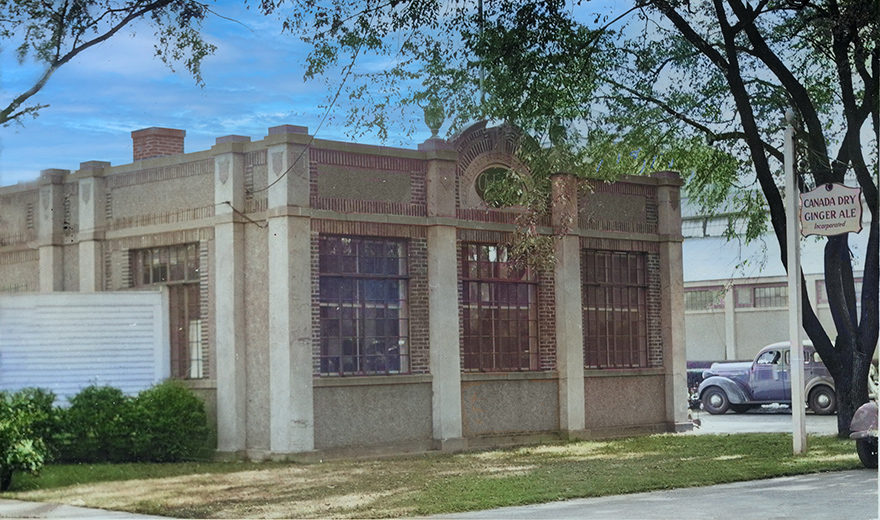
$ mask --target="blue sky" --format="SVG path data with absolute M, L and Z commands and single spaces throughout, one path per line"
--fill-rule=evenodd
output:
M 307 126 L 310 133 L 324 139 L 351 140 L 340 125 L 345 111 L 337 107 L 317 134 L 330 89 L 322 79 L 303 82 L 304 60 L 309 49 L 289 34 L 280 34 L 281 23 L 244 8 L 241 2 L 218 1 L 211 7 L 222 15 L 239 21 L 247 26 L 212 16 L 204 26 L 204 37 L 219 48 L 203 62 L 204 89 L 199 87 L 185 71 L 172 72 L 153 55 L 153 36 L 149 27 L 137 31 L 136 36 L 124 31 L 60 68 L 34 101 L 50 105 L 35 118 L 0 129 L 0 186 L 37 179 L 41 169 L 54 168 L 77 170 L 81 162 L 93 160 L 108 161 L 115 165 L 132 162 L 131 131 L 154 126 L 186 129 L 185 151 L 189 152 L 209 149 L 216 137 L 233 134 L 250 136 L 254 141 L 264 138 L 269 127 L 285 124 Z M 17 64 L 12 48 L 0 49 L 0 99 L 5 107 L 10 97 L 30 87 L 42 69 L 34 63 Z M 393 146 L 416 146 L 402 135 L 392 135 L 387 144 Z M 360 67 L 382 66 L 366 57 L 359 62 Z M 414 136 L 416 143 L 431 136 L 426 127 L 423 135 Z M 368 135 L 359 142 L 377 142 Z

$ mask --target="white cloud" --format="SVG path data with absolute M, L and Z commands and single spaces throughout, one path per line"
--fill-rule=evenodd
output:
M 34 101 L 50 105 L 38 117 L 0 130 L 0 185 L 35 179 L 43 168 L 77 169 L 81 162 L 92 160 L 110 161 L 114 165 L 131 163 L 131 131 L 152 126 L 179 128 L 187 131 L 185 149 L 189 152 L 211 148 L 216 137 L 233 134 L 250 136 L 254 140 L 263 139 L 269 127 L 285 124 L 307 126 L 313 133 L 319 126 L 330 90 L 322 80 L 304 82 L 302 62 L 309 50 L 294 35 L 280 33 L 280 23 L 234 4 L 213 5 L 222 15 L 242 21 L 249 27 L 215 17 L 205 24 L 205 38 L 219 46 L 216 55 L 207 57 L 203 64 L 204 88 L 199 88 L 185 72 L 173 73 L 153 56 L 153 36 L 149 27 L 138 28 L 136 36 L 121 33 L 61 68 Z M 32 63 L 20 67 L 9 52 L 0 53 L 1 85 L 6 92 L 20 91 L 41 69 Z M 344 120 L 339 107 L 316 136 L 322 139 L 347 140 L 344 130 L 333 122 Z

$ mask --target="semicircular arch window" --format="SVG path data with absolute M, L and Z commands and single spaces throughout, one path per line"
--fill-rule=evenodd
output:
M 524 187 L 522 178 L 512 169 L 501 166 L 495 166 L 486 169 L 477 176 L 475 186 L 478 196 L 491 207 L 500 208 L 521 205 L 524 197 Z

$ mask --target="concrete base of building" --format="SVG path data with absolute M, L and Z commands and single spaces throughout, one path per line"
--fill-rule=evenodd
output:
M 688 432 L 693 431 L 694 427 L 694 423 L 687 421 L 689 422 L 677 423 L 679 422 L 674 423 L 670 423 L 668 433 L 684 433 Z
M 661 423 L 650 425 L 609 427 L 570 431 L 529 432 L 478 436 L 438 440 L 427 439 L 367 446 L 355 446 L 328 448 L 296 453 L 274 453 L 267 450 L 245 450 L 234 452 L 217 452 L 215 459 L 221 461 L 241 460 L 310 463 L 318 463 L 329 460 L 388 457 L 430 453 L 453 453 L 474 450 L 521 446 L 564 441 L 595 440 L 642 436 L 663 433 L 681 433 L 693 430 L 693 424 L 689 423 Z
M 470 448 L 469 439 L 465 438 L 453 438 L 451 439 L 435 439 L 433 442 L 433 446 L 434 450 L 446 453 L 452 453 L 464 451 Z

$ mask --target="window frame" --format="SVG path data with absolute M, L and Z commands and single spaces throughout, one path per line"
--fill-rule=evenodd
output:
M 648 294 L 650 289 L 648 253 L 642 252 L 583 249 L 581 254 L 583 346 L 583 362 L 586 369 L 650 369 L 649 340 L 649 311 Z M 625 278 L 619 269 L 615 269 L 615 258 L 625 258 Z M 599 262 L 601 256 L 603 276 L 596 276 L 600 269 Z M 626 296 L 625 309 L 623 298 L 625 292 Z
M 134 249 L 129 250 L 130 270 L 130 288 L 141 289 L 166 286 L 169 295 L 170 373 L 172 378 L 189 380 L 206 379 L 208 375 L 205 338 L 202 329 L 206 317 L 201 300 L 201 284 L 200 247 L 198 242 Z
M 827 294 L 825 279 L 816 280 L 816 299 L 817 305 L 823 305 L 827 306 L 829 304 Z M 863 284 L 863 277 L 859 276 L 860 277 L 854 277 L 854 288 L 856 296 L 856 305 L 860 307 L 861 305 L 861 295 Z
M 736 285 L 734 290 L 735 308 L 741 309 L 748 308 L 762 309 L 785 308 L 788 306 L 788 299 L 787 286 L 786 282 L 776 282 L 774 283 L 746 284 Z M 782 289 L 781 296 L 786 301 L 781 305 L 759 305 L 759 300 L 765 297 L 760 297 L 755 293 L 758 289 Z M 742 301 L 741 296 L 744 292 L 748 292 L 748 301 Z M 768 298 L 774 298 L 773 295 Z
M 685 297 L 685 312 L 701 312 L 725 309 L 725 288 L 722 286 L 711 286 L 707 287 L 693 287 L 684 289 Z M 712 297 L 712 303 L 704 307 L 698 308 L 692 308 L 688 306 L 688 302 L 687 293 L 702 293 L 708 293 L 712 292 L 717 293 L 713 299 Z
M 321 234 L 318 239 L 318 338 L 316 375 L 323 377 L 342 377 L 408 374 L 411 370 L 410 319 L 409 242 L 403 238 L 349 235 Z M 380 249 L 395 248 L 397 256 L 369 256 L 362 253 L 377 245 Z M 370 263 L 374 267 L 384 266 L 385 273 L 370 269 Z M 328 253 L 331 242 L 335 243 L 337 253 Z M 376 297 L 384 290 L 388 291 L 385 298 Z M 392 292 L 398 293 L 396 299 L 386 297 Z M 394 273 L 388 269 L 393 263 L 397 264 Z M 343 254 L 346 247 L 350 247 L 351 254 Z M 380 350 L 371 351 L 369 346 Z
M 538 276 L 532 269 L 516 266 L 506 245 L 463 240 L 459 245 L 461 273 L 461 342 L 462 370 L 466 372 L 523 372 L 540 370 L 538 300 Z

